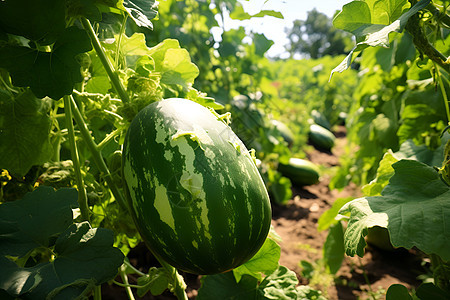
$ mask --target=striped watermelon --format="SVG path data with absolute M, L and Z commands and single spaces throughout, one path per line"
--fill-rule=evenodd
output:
M 315 184 L 319 182 L 320 172 L 319 168 L 313 163 L 307 160 L 298 158 L 290 158 L 288 164 L 279 163 L 278 167 L 278 171 L 283 174 L 283 176 L 290 178 L 293 183 L 297 184 L 302 186 Z
M 178 269 L 197 274 L 213 274 L 227 271 L 236 267 L 247 261 L 259 250 L 266 238 L 270 227 L 271 213 L 269 198 L 262 179 L 250 154 L 244 145 L 226 124 L 213 112 L 197 103 L 184 99 L 172 98 L 153 103 L 144 108 L 131 123 L 125 139 L 123 151 L 123 173 L 129 207 L 140 233 L 150 250 Z

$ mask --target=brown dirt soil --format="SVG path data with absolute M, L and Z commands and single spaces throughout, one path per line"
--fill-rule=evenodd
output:
M 345 126 L 337 127 L 334 133 L 337 138 L 335 146 L 331 152 L 325 152 L 314 149 L 308 152 L 308 159 L 320 166 L 325 171 L 318 184 L 304 187 L 293 187 L 293 198 L 285 205 L 273 205 L 273 216 L 272 223 L 276 232 L 282 237 L 280 264 L 296 272 L 300 284 L 309 284 L 318 289 L 322 290 L 326 298 L 331 300 L 340 299 L 346 300 L 359 299 L 385 299 L 384 295 L 389 286 L 396 283 L 402 284 L 409 288 L 417 287 L 420 283 L 416 278 L 419 274 L 424 272 L 421 266 L 421 258 L 412 251 L 400 250 L 390 251 L 383 251 L 369 245 L 363 258 L 353 257 L 345 257 L 341 267 L 335 276 L 329 275 L 320 262 L 322 257 L 322 249 L 327 236 L 327 231 L 318 232 L 317 223 L 322 213 L 329 209 L 335 200 L 341 197 L 360 197 L 360 189 L 352 184 L 340 191 L 329 189 L 330 176 L 326 169 L 339 168 L 339 157 L 343 155 L 346 142 L 345 135 Z M 157 263 L 151 256 L 145 246 L 141 245 L 132 250 L 129 256 L 132 263 L 144 271 Z M 183 274 L 188 287 L 187 292 L 190 300 L 194 300 L 201 282 L 199 277 L 189 274 Z M 127 299 L 124 289 L 113 286 L 103 285 L 102 290 L 104 299 Z M 305 278 L 302 274 L 301 261 L 306 261 L 314 266 L 315 274 L 312 278 Z M 162 300 L 177 299 L 167 291 L 162 295 L 155 297 L 148 295 L 142 298 L 135 299 L 155 299 Z M 130 276 L 130 284 L 136 283 L 135 279 Z

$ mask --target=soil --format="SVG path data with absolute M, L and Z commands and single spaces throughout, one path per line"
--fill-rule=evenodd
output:
M 425 271 L 421 265 L 422 260 L 416 252 L 402 249 L 391 251 L 384 251 L 368 244 L 363 258 L 345 256 L 342 266 L 334 276 L 327 273 L 321 261 L 323 248 L 327 235 L 326 231 L 318 231 L 317 226 L 318 220 L 322 213 L 329 209 L 335 200 L 342 197 L 352 197 L 356 198 L 361 195 L 360 190 L 357 186 L 351 184 L 341 191 L 329 190 L 330 172 L 325 171 L 318 184 L 302 187 L 293 187 L 293 198 L 285 205 L 273 205 L 273 215 L 272 224 L 282 239 L 281 245 L 281 257 L 279 263 L 296 272 L 300 284 L 308 284 L 322 291 L 325 297 L 332 300 L 337 299 L 385 299 L 384 295 L 389 286 L 397 283 L 405 285 L 409 289 L 416 287 L 421 283 L 416 277 Z M 308 152 L 308 159 L 325 169 L 339 168 L 339 157 L 344 154 L 346 142 L 344 126 L 335 128 L 336 144 L 331 152 L 314 149 Z M 132 250 L 129 256 L 131 262 L 144 271 L 156 263 L 145 246 L 141 245 Z M 190 300 L 195 299 L 200 283 L 200 277 L 189 274 L 183 274 L 188 287 L 187 292 Z M 128 299 L 122 288 L 118 289 L 113 286 L 103 285 L 102 290 L 104 299 Z M 160 300 L 177 299 L 168 292 L 156 297 L 148 295 L 142 298 L 135 299 L 156 299 Z M 306 272 L 301 263 L 314 267 L 314 273 Z M 130 283 L 135 283 L 134 279 L 130 276 Z

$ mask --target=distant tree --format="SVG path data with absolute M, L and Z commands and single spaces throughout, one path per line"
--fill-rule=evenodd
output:
M 350 51 L 353 43 L 352 42 L 351 35 L 346 32 L 337 29 L 333 27 L 331 19 L 326 15 L 314 9 L 309 11 L 306 21 L 300 20 L 295 20 L 292 28 L 287 28 L 286 32 L 290 43 L 285 47 L 292 57 L 296 54 L 306 55 L 313 59 L 328 55 L 334 55 L 345 54 Z

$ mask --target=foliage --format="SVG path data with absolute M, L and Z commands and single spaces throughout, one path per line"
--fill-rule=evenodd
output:
M 124 134 L 135 115 L 148 104 L 169 97 L 182 97 L 223 112 L 234 96 L 247 95 L 264 111 L 263 125 L 255 137 L 255 145 L 260 145 L 258 156 L 271 164 L 267 184 L 272 184 L 277 201 L 283 202 L 290 197 L 290 182 L 276 172 L 276 160 L 291 157 L 291 151 L 266 114 L 278 98 L 277 92 L 270 84 L 270 63 L 263 56 L 273 43 L 262 34 L 251 33 L 252 43 L 243 43 L 245 33 L 243 29 L 224 31 L 220 42 L 215 42 L 209 30 L 216 25 L 215 15 L 230 14 L 236 19 L 266 16 L 282 17 L 279 12 L 265 10 L 249 16 L 237 1 L 165 1 L 160 3 L 158 19 L 152 20 L 156 15 L 153 5 L 156 1 L 24 1 L 5 1 L 0 4 L 0 93 L 1 159 L 0 228 L 2 269 L 8 270 L 0 277 L 0 294 L 6 298 L 67 298 L 100 297 L 100 285 L 107 282 L 123 286 L 131 296 L 127 275 L 134 274 L 138 276 L 137 293 L 142 296 L 149 292 L 156 296 L 168 288 L 180 299 L 186 299 L 184 280 L 174 268 L 161 260 L 161 268 L 150 268 L 146 274 L 136 269 L 124 258 L 141 240 L 127 210 L 123 195 L 120 160 Z M 292 298 L 318 296 L 320 292 L 306 288 L 296 288 L 298 282 L 294 273 L 278 265 L 280 246 L 268 239 L 261 250 L 246 264 L 228 273 L 236 283 L 247 281 L 257 285 L 261 297 L 269 299 L 283 295 Z M 214 279 L 204 280 L 202 290 L 215 289 Z M 239 124 L 239 111 L 235 110 L 234 124 Z M 123 283 L 114 280 L 119 274 Z M 275 117 L 279 117 L 282 111 L 278 110 Z M 224 114 L 224 123 L 230 115 Z
M 136 288 L 139 297 L 149 293 L 157 295 L 168 289 L 180 299 L 186 299 L 184 279 L 163 260 L 160 268 L 152 267 L 145 273 L 135 269 L 124 256 L 142 240 L 129 215 L 123 196 L 120 159 L 124 135 L 135 115 L 148 104 L 169 97 L 186 98 L 216 110 L 248 146 L 255 148 L 260 170 L 274 202 L 285 203 L 291 196 L 290 181 L 277 172 L 278 164 L 294 157 L 305 158 L 310 119 L 319 111 L 332 126 L 346 122 L 349 142 L 348 152 L 330 186 L 342 187 L 351 180 L 363 186 L 364 197 L 356 200 L 341 199 L 320 219 L 319 228 L 330 230 L 323 254 L 327 272 L 336 273 L 345 253 L 363 255 L 367 231 L 374 226 L 387 228 L 393 246 L 409 248 L 415 247 L 429 256 L 432 263 L 434 280 L 417 288 L 414 298 L 445 298 L 450 290 L 447 220 L 450 147 L 445 133 L 450 114 L 448 98 L 450 68 L 447 63 L 450 21 L 447 13 L 448 1 L 365 0 L 349 2 L 333 20 L 334 27 L 355 34 L 356 45 L 347 57 L 324 56 L 316 60 L 279 60 L 273 63 L 263 56 L 273 43 L 263 35 L 240 29 L 219 28 L 222 37 L 216 41 L 210 30 L 223 24 L 226 14 L 237 20 L 265 16 L 281 18 L 280 12 L 265 10 L 250 16 L 238 1 L 163 1 L 159 3 L 157 20 L 153 1 L 128 0 L 124 1 L 85 0 L 49 1 L 16 0 L 0 2 L 0 258 L 3 272 L 0 277 L 0 296 L 7 298 L 59 298 L 101 296 L 98 285 L 107 282 L 122 286 L 131 294 L 128 275 L 139 277 Z M 321 299 L 320 292 L 298 284 L 295 274 L 278 264 L 280 249 L 276 242 L 268 238 L 260 251 L 247 263 L 227 273 L 203 277 L 199 298 L 245 295 L 259 299 Z M 294 141 L 288 144 L 272 120 L 283 122 L 293 132 Z M 388 290 L 387 298 L 410 297 L 403 287 L 394 286 Z M 324 19 L 319 17 L 298 30 L 316 27 Z M 338 32 L 326 25 L 324 34 Z M 334 220 L 340 210 L 343 220 Z M 113 280 L 120 275 L 122 283 Z
M 349 67 L 355 54 L 364 50 L 358 61 L 364 77 L 354 95 L 356 100 L 350 111 L 347 124 L 351 144 L 349 151 L 358 144 L 357 151 L 344 163 L 345 168 L 335 177 L 331 185 L 336 187 L 346 183 L 343 177 L 364 185 L 363 190 L 365 197 L 349 201 L 341 201 L 323 217 L 322 226 L 329 226 L 331 217 L 336 215 L 337 209 L 349 222 L 343 238 L 346 254 L 364 256 L 365 238 L 371 228 L 387 228 L 392 246 L 410 249 L 414 247 L 431 257 L 434 283 L 421 285 L 414 296 L 424 299 L 448 297 L 450 290 L 448 262 L 450 258 L 447 248 L 450 238 L 446 229 L 448 199 L 447 168 L 448 138 L 446 125 L 450 117 L 448 99 L 448 66 L 442 59 L 448 52 L 448 47 L 442 47 L 448 36 L 446 29 L 439 34 L 425 34 L 447 26 L 446 3 L 423 1 L 404 1 L 354 1 L 345 5 L 333 22 L 336 27 L 352 32 L 355 36 L 357 44 L 344 61 L 330 73 L 341 72 Z M 387 299 L 413 299 L 403 286 L 394 285 L 387 292 Z M 406 29 L 407 33 L 389 35 L 394 32 L 400 33 Z M 382 46 L 386 48 L 369 48 Z

